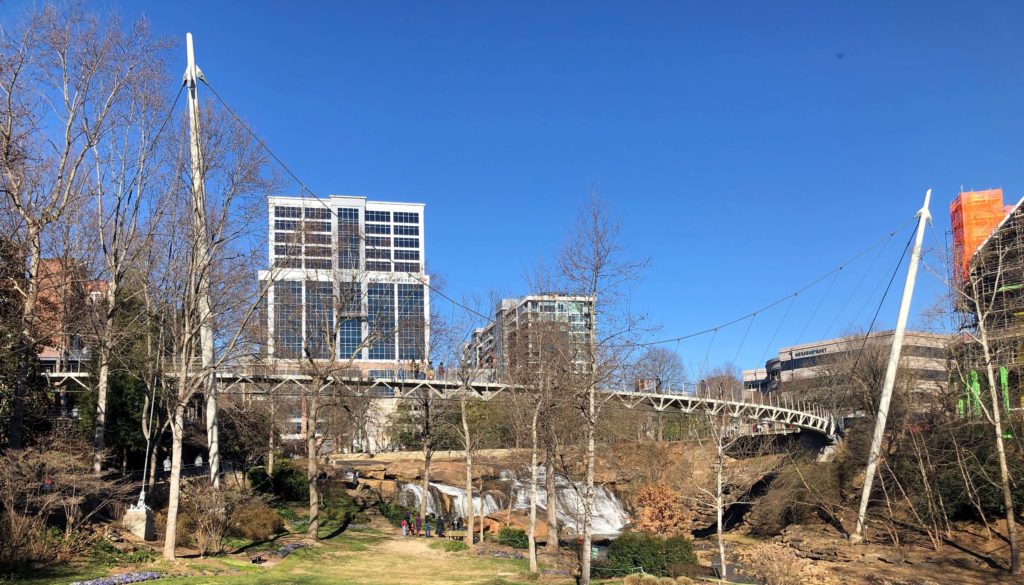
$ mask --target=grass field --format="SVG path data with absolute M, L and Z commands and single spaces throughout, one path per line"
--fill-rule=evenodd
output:
M 380 529 L 352 528 L 337 536 L 298 550 L 272 566 L 251 564 L 248 558 L 256 552 L 201 559 L 180 559 L 173 564 L 161 561 L 106 571 L 93 568 L 77 571 L 59 569 L 18 582 L 33 585 L 64 583 L 127 571 L 158 571 L 172 578 L 151 582 L 196 585 L 429 585 L 454 584 L 479 585 L 522 585 L 540 582 L 551 585 L 566 585 L 572 581 L 565 578 L 544 577 L 540 580 L 529 580 L 525 562 L 471 554 L 466 551 L 448 553 L 438 539 L 404 538 Z M 293 538 L 280 539 L 295 542 Z

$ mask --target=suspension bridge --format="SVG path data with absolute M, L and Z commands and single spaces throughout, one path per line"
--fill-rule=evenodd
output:
M 808 402 L 786 400 L 777 396 L 757 394 L 758 400 L 746 400 L 669 390 L 657 392 L 643 392 L 617 388 L 600 388 L 597 394 L 603 403 L 614 403 L 628 409 L 700 415 L 722 416 L 740 421 L 770 422 L 821 435 L 833 442 L 838 439 L 840 428 L 837 417 L 826 409 Z M 517 391 L 511 384 L 483 379 L 465 381 L 451 378 L 437 379 L 420 379 L 399 377 L 369 377 L 355 375 L 331 377 L 320 390 L 327 392 L 335 391 L 347 397 L 364 397 L 374 399 L 420 400 L 427 395 L 440 400 L 459 400 L 468 393 L 476 399 L 487 400 Z M 263 367 L 246 372 L 244 368 L 217 371 L 218 394 L 245 394 L 256 397 L 261 396 L 300 395 L 314 382 L 313 377 L 300 371 L 273 370 Z

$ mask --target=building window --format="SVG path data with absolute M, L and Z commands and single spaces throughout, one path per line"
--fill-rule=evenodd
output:
M 331 243 L 331 237 L 329 233 L 310 233 L 305 235 L 305 244 L 325 245 L 329 246 Z
M 389 223 L 391 220 L 391 216 L 390 212 L 386 211 L 373 211 L 367 210 L 365 213 L 365 222 L 382 222 Z
M 394 234 L 397 235 L 415 236 L 419 236 L 419 225 L 394 225 Z
M 425 342 L 424 299 L 423 285 L 399 284 L 397 288 L 398 300 L 398 333 L 399 359 L 407 360 L 426 359 Z
M 275 207 L 275 211 L 274 216 L 278 218 L 301 218 L 301 209 L 298 207 L 283 207 L 279 206 Z
M 330 348 L 333 337 L 333 282 L 309 281 L 306 284 L 306 335 L 306 351 L 308 356 L 315 359 L 325 359 L 329 357 Z
M 394 268 L 394 272 L 403 272 L 416 273 L 420 272 L 420 265 L 417 263 L 395 263 Z
M 395 238 L 394 243 L 395 247 L 404 248 L 419 248 L 419 240 L 416 238 Z
M 360 356 L 356 354 L 359 351 L 362 339 L 361 323 L 359 319 L 346 319 L 339 324 L 339 356 L 341 360 L 358 359 Z
M 420 258 L 420 254 L 418 250 L 394 250 L 394 260 L 401 260 L 418 261 Z
M 366 259 L 376 259 L 391 260 L 391 253 L 390 249 L 368 249 L 366 252 Z
M 379 248 L 380 247 L 391 247 L 391 238 L 385 237 L 366 237 L 367 247 Z
M 366 229 L 366 234 L 374 234 L 391 235 L 391 226 L 386 224 L 367 224 Z
M 331 220 L 331 210 L 323 207 L 305 208 L 305 218 L 309 219 Z
M 274 309 L 275 317 L 274 326 L 275 356 L 282 358 L 296 358 L 300 356 L 302 344 L 302 281 L 283 281 L 274 285 Z
M 374 283 L 367 286 L 369 334 L 373 340 L 368 353 L 368 359 L 395 359 L 394 329 L 395 324 L 394 308 L 394 285 Z
M 274 264 L 275 268 L 302 268 L 302 262 L 301 258 L 276 258 Z
M 338 269 L 358 269 L 360 260 L 359 210 L 355 208 L 339 208 L 338 213 Z
M 329 222 L 317 221 L 305 221 L 302 226 L 303 231 L 308 232 L 315 232 L 328 233 L 332 230 Z
M 275 242 L 280 243 L 300 243 L 299 234 L 286 232 L 276 232 L 274 238 Z
M 307 245 L 305 248 L 305 257 L 324 258 L 331 258 L 331 250 L 329 247 L 319 246 L 313 246 Z
M 274 226 L 275 230 L 286 230 L 293 231 L 298 228 L 299 222 L 295 220 L 287 220 L 275 219 Z
M 302 253 L 302 247 L 298 245 L 276 245 L 274 249 L 275 251 L 275 255 L 281 257 L 301 257 Z
M 410 212 L 395 212 L 394 217 L 395 223 L 412 223 L 416 224 L 419 223 L 419 214 Z
M 392 268 L 390 262 L 375 261 L 368 261 L 366 264 L 368 271 L 387 272 L 391 272 Z
M 329 270 L 332 268 L 330 259 L 312 259 L 308 258 L 304 261 L 306 269 Z

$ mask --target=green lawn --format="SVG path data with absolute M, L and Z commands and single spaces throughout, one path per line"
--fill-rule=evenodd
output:
M 472 555 L 465 551 L 450 553 L 444 551 L 437 539 L 405 538 L 369 528 L 353 527 L 332 539 L 296 551 L 271 567 L 250 564 L 249 557 L 256 554 L 253 548 L 241 554 L 202 559 L 180 559 L 172 564 L 161 561 L 113 570 L 87 568 L 76 572 L 58 569 L 32 580 L 20 582 L 31 584 L 68 583 L 113 573 L 150 570 L 176 576 L 152 582 L 157 585 L 164 583 L 202 585 L 402 585 L 413 583 L 420 585 L 463 584 L 468 585 L 521 585 L 538 582 L 528 580 L 525 561 L 505 560 L 482 555 Z M 571 581 L 543 579 L 542 583 L 553 585 L 567 585 Z M 277 546 L 297 540 L 295 535 L 279 539 Z

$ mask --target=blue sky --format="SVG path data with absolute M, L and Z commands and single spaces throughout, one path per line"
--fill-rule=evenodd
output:
M 872 265 L 870 254 L 835 278 L 753 320 L 719 332 L 709 350 L 709 336 L 670 347 L 692 364 L 735 360 L 742 367 L 755 367 L 780 346 L 865 327 L 900 253 L 925 189 L 932 186 L 935 227 L 925 240 L 933 248 L 949 229 L 948 205 L 960 188 L 1003 187 L 1010 202 L 1021 196 L 1024 131 L 1020 105 L 1024 100 L 1024 4 L 917 2 L 535 2 L 105 2 L 94 8 L 116 7 L 126 18 L 145 13 L 161 34 L 195 34 L 198 63 L 211 83 L 314 191 L 427 203 L 427 262 L 446 278 L 448 294 L 524 293 L 524 273 L 563 243 L 576 210 L 593 184 L 620 216 L 627 252 L 653 262 L 645 280 L 632 291 L 633 306 L 664 326 L 654 337 L 673 337 L 730 320 L 800 288 L 897 227 L 900 232 Z M 931 305 L 941 286 L 926 270 L 914 304 L 915 313 Z M 893 326 L 903 272 L 881 314 L 881 326 Z M 937 253 L 925 258 L 932 270 L 942 270 Z M 8 2 L 9 13 L 27 3 Z M 434 310 L 450 310 L 435 297 Z

